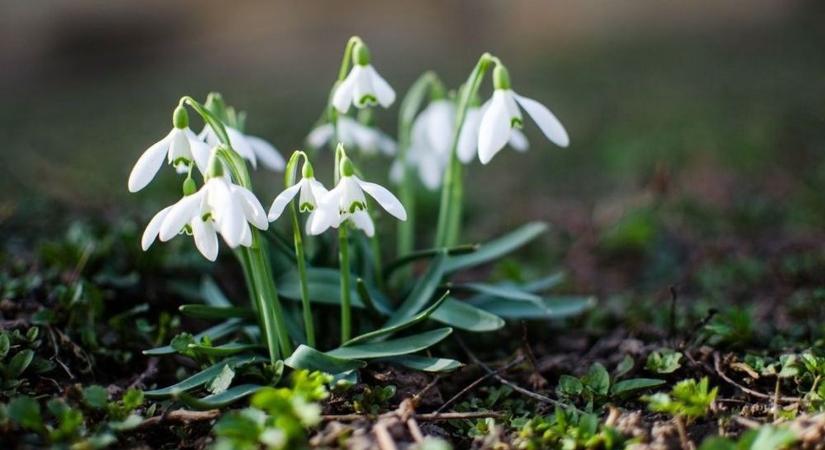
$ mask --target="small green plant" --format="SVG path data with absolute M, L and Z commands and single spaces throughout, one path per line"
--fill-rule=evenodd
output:
M 632 369 L 633 363 L 632 359 L 625 358 L 617 369 L 616 374 L 612 379 L 606 368 L 600 363 L 593 363 L 587 373 L 579 378 L 569 375 L 561 375 L 555 392 L 562 398 L 572 400 L 582 400 L 586 405 L 586 410 L 593 410 L 594 406 L 603 404 L 611 398 L 626 395 L 636 391 L 658 386 L 664 384 L 664 379 L 636 378 L 621 380 L 619 379 Z
M 715 401 L 718 388 L 710 388 L 708 379 L 706 377 L 697 382 L 693 379 L 683 380 L 677 383 L 669 393 L 657 393 L 643 398 L 648 404 L 649 409 L 654 412 L 665 413 L 675 417 L 685 418 L 688 422 L 706 416 Z
M 665 348 L 650 353 L 646 361 L 645 368 L 647 370 L 659 374 L 666 374 L 673 373 L 681 367 L 680 359 L 681 361 L 683 354 L 674 350 Z
M 738 440 L 722 437 L 712 437 L 705 440 L 698 450 L 781 450 L 786 449 L 798 440 L 793 432 L 786 427 L 778 426 L 766 425 L 756 429 L 745 432 Z
M 352 397 L 353 408 L 357 413 L 376 414 L 382 410 L 386 410 L 389 403 L 396 393 L 396 387 L 393 385 L 387 385 L 385 386 L 364 386 L 363 390 Z
M 569 450 L 586 449 L 601 449 L 606 450 L 623 449 L 629 440 L 613 428 L 600 423 L 598 416 L 591 414 L 580 414 L 573 411 L 556 408 L 555 413 L 551 415 L 529 419 L 518 419 L 513 421 L 513 426 L 518 428 L 517 435 L 514 441 L 515 448 L 524 450 L 561 449 Z
M 266 388 L 259 391 L 251 398 L 250 407 L 224 415 L 212 430 L 217 438 L 213 448 L 217 450 L 242 449 L 259 449 L 262 445 L 269 449 L 296 449 L 305 448 L 307 439 L 306 430 L 320 422 L 321 406 L 317 403 L 328 396 L 327 385 L 332 382 L 332 377 L 323 373 L 300 370 L 292 373 L 290 388 Z
M 53 369 L 55 365 L 50 361 L 36 355 L 35 351 L 40 347 L 39 327 L 31 327 L 24 334 L 17 330 L 0 332 L 0 393 L 8 396 L 12 395 L 27 382 L 24 375 L 46 373 Z

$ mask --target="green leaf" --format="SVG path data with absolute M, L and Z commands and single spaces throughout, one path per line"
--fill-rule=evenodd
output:
M 23 428 L 35 431 L 43 429 L 43 424 L 40 407 L 39 403 L 32 398 L 24 396 L 13 398 L 9 403 L 7 409 L 8 417 Z
M 399 268 L 421 259 L 431 258 L 445 252 L 450 256 L 467 254 L 477 251 L 480 245 L 472 244 L 445 248 L 434 248 L 417 251 L 409 253 L 393 261 L 385 266 L 383 272 L 384 278 L 388 279 L 392 273 Z
M 681 367 L 680 361 L 683 355 L 679 352 L 667 348 L 656 351 L 649 354 L 646 363 L 645 368 L 653 373 L 666 374 L 673 373 Z
M 612 395 L 621 395 L 633 391 L 659 386 L 665 384 L 665 380 L 644 378 L 632 378 L 634 379 L 623 380 L 618 382 L 612 386 L 611 391 Z
M 100 410 L 105 408 L 108 403 L 108 391 L 104 387 L 97 385 L 91 385 L 83 389 L 83 398 L 86 404 L 92 408 Z
M 524 291 L 512 285 L 493 285 L 481 283 L 465 283 L 461 284 L 450 284 L 449 288 L 462 289 L 467 290 L 490 297 L 512 300 L 531 302 L 535 303 L 541 307 L 542 298 L 535 294 Z
M 484 332 L 493 331 L 501 328 L 505 325 L 505 321 L 500 317 L 470 304 L 453 298 L 447 298 L 441 306 L 430 315 L 430 319 L 463 330 L 477 332 Z
M 439 342 L 448 336 L 452 332 L 452 328 L 442 328 L 418 334 L 377 343 L 371 343 L 342 347 L 333 350 L 326 353 L 327 355 L 346 359 L 364 359 L 383 358 L 414 353 L 425 349 Z
M 7 369 L 8 379 L 16 379 L 26 370 L 31 363 L 34 357 L 34 352 L 28 348 L 17 353 L 13 356 L 8 364 Z
M 434 303 L 426 309 L 417 314 L 413 317 L 396 325 L 386 327 L 363 334 L 352 339 L 344 343 L 343 346 L 351 346 L 360 343 L 379 339 L 415 325 L 427 319 L 435 310 L 439 308 L 446 299 L 449 292 L 446 292 Z
M 761 427 L 757 432 L 748 450 L 774 450 L 787 448 L 792 444 L 799 440 L 793 431 L 785 427 L 776 427 L 769 425 Z
M 341 358 L 332 356 L 314 349 L 305 345 L 300 345 L 289 358 L 284 361 L 286 365 L 294 369 L 302 369 L 322 371 L 331 374 L 336 374 L 364 367 L 366 366 L 366 362 L 348 358 Z
M 578 315 L 594 306 L 596 302 L 595 297 L 563 296 L 544 298 L 541 301 L 542 308 L 531 302 L 501 299 L 486 297 L 473 299 L 471 303 L 479 308 L 507 319 L 560 319 Z
M 215 357 L 225 357 L 251 350 L 263 349 L 263 346 L 256 344 L 247 344 L 235 342 L 231 342 L 223 345 L 213 347 L 199 344 L 191 343 L 187 345 L 187 349 L 205 355 Z
M 209 320 L 210 319 L 221 319 L 240 318 L 250 320 L 255 319 L 255 314 L 251 309 L 242 307 L 222 306 L 216 306 L 193 304 L 187 304 L 179 306 L 179 311 L 183 314 L 190 317 Z
M 307 267 L 307 274 L 308 290 L 310 301 L 320 303 L 336 305 L 340 305 L 340 274 L 337 269 L 319 268 L 313 268 Z M 300 301 L 301 297 L 300 290 L 300 280 L 297 272 L 293 270 L 286 273 L 278 279 L 277 283 L 279 295 L 295 301 Z M 351 298 L 352 306 L 361 308 L 364 307 L 354 286 L 352 287 Z M 354 274 L 351 279 L 355 279 L 358 277 Z
M 385 361 L 403 366 L 415 370 L 429 372 L 451 372 L 463 366 L 461 362 L 452 359 L 428 357 L 419 355 L 404 355 L 385 359 Z
M 218 374 L 210 381 L 206 387 L 207 391 L 213 394 L 218 394 L 227 390 L 231 384 L 235 376 L 235 371 L 231 369 L 228 365 L 224 365 Z
M 207 276 L 202 279 L 200 293 L 206 305 L 216 307 L 225 307 L 232 306 L 232 304 L 225 295 L 212 277 Z
M 618 365 L 616 369 L 614 378 L 617 379 L 622 377 L 628 373 L 632 370 L 635 364 L 634 359 L 628 355 L 625 355 L 621 362 Z
M 177 395 L 178 399 L 189 407 L 198 410 L 206 410 L 223 408 L 264 388 L 264 386 L 253 384 L 243 384 L 228 389 L 222 392 L 201 398 L 197 398 L 183 391 Z
M 448 256 L 443 252 L 435 257 L 425 274 L 419 280 L 409 295 L 394 313 L 390 317 L 384 326 L 387 327 L 393 326 L 403 322 L 414 316 L 424 308 L 434 295 L 440 284 L 444 274 L 444 269 Z
M 10 341 L 8 335 L 5 333 L 0 333 L 0 361 L 7 355 L 10 348 Z
M 610 380 L 608 372 L 602 364 L 597 362 L 597 363 L 592 364 L 586 375 L 581 380 L 584 385 L 596 394 L 602 396 L 608 396 L 610 385 Z
M 490 262 L 495 260 L 519 248 L 534 239 L 547 230 L 547 225 L 540 222 L 533 222 L 524 225 L 516 230 L 482 245 L 477 251 L 464 255 L 450 257 L 444 269 L 446 273 L 450 273 L 460 270 Z
M 520 286 L 524 291 L 535 293 L 549 290 L 563 282 L 566 277 L 566 272 L 560 271 L 542 278 L 528 282 Z
M 239 319 L 235 318 L 214 326 L 194 336 L 195 342 L 200 342 L 204 337 L 208 337 L 212 342 L 233 333 L 243 326 L 243 321 Z M 153 356 L 166 355 L 176 353 L 175 349 L 172 346 L 168 345 L 167 346 L 159 347 L 143 351 L 143 354 Z
M 574 397 L 580 395 L 583 391 L 584 387 L 582 383 L 578 378 L 568 375 L 561 375 L 556 389 L 559 394 L 565 396 L 570 397 Z
M 143 421 L 142 417 L 136 414 L 131 414 L 122 421 L 112 421 L 108 422 L 108 426 L 117 431 L 126 431 L 131 430 L 138 427 Z
M 233 369 L 245 365 L 255 363 L 268 361 L 268 358 L 257 355 L 245 355 L 228 358 L 197 373 L 169 387 L 143 392 L 147 398 L 165 398 L 177 393 L 190 390 L 201 386 L 212 380 L 223 368 L 226 365 Z

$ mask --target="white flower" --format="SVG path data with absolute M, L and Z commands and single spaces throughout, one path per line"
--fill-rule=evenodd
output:
M 396 144 L 394 140 L 376 128 L 367 126 L 348 116 L 342 115 L 338 117 L 338 141 L 348 147 L 359 148 L 364 154 L 373 155 L 379 151 L 386 155 L 391 156 L 396 153 Z M 329 122 L 313 129 L 307 137 L 308 144 L 313 148 L 321 148 L 334 138 L 335 126 Z
M 377 184 L 361 180 L 354 175 L 343 175 L 339 182 L 320 202 L 315 214 L 309 222 L 309 234 L 317 235 L 322 233 L 330 227 L 336 228 L 346 220 L 350 220 L 356 228 L 363 230 L 367 236 L 374 236 L 374 224 L 367 210 L 365 192 L 375 199 L 378 204 L 392 215 L 400 220 L 406 220 L 407 214 L 401 202 L 387 189 Z
M 179 173 L 185 173 L 194 162 L 202 173 L 206 171 L 210 151 L 209 146 L 200 140 L 188 127 L 181 128 L 175 127 L 162 139 L 148 148 L 141 156 L 133 167 L 128 180 L 128 188 L 130 192 L 136 192 L 142 189 L 150 183 L 160 168 L 165 156 L 169 164 L 173 165 Z
M 563 126 L 553 114 L 545 106 L 534 100 L 519 95 L 511 89 L 496 88 L 492 97 L 484 107 L 479 126 L 478 141 L 478 154 L 481 162 L 486 165 L 507 143 L 511 138 L 514 130 L 521 127 L 523 122 L 519 106 L 527 111 L 548 139 L 561 147 L 566 147 L 569 143 L 569 138 Z
M 192 233 L 197 248 L 209 261 L 214 261 L 218 253 L 217 233 L 220 233 L 226 243 L 233 249 L 239 245 L 248 246 L 252 243 L 250 224 L 262 230 L 269 228 L 265 213 L 258 199 L 248 189 L 232 184 L 226 177 L 215 177 L 208 180 L 200 190 L 191 195 L 186 196 L 173 205 L 163 209 L 154 216 L 146 227 L 142 239 L 142 249 L 147 250 L 158 237 L 164 243 L 182 232 Z
M 261 138 L 254 136 L 245 134 L 238 130 L 229 126 L 225 126 L 226 131 L 232 148 L 242 157 L 250 162 L 255 169 L 259 160 L 266 168 L 275 171 L 283 171 L 285 167 L 285 161 L 279 152 L 273 145 Z M 211 145 L 218 145 L 220 142 L 213 129 L 207 124 L 198 136 Z
M 332 104 L 340 113 L 346 113 L 349 109 L 350 105 L 354 104 L 358 109 L 378 104 L 385 108 L 389 107 L 394 102 L 396 94 L 389 84 L 377 72 L 372 65 L 355 63 L 347 77 L 338 85 L 333 95 Z
M 477 154 L 479 130 L 481 119 L 484 112 L 489 105 L 488 101 L 482 108 L 476 107 L 472 107 L 468 108 L 459 138 L 457 149 L 457 157 L 463 163 L 468 165 Z M 520 152 L 525 152 L 529 147 L 529 143 L 523 133 L 518 128 L 512 128 L 508 143 L 512 148 Z
M 300 181 L 281 192 L 274 200 L 268 214 L 268 221 L 275 221 L 283 212 L 287 204 L 295 198 L 296 194 L 299 194 L 299 208 L 300 212 L 309 212 L 310 214 L 307 220 L 307 233 L 309 233 L 309 226 L 312 221 L 318 206 L 320 200 L 328 194 L 328 190 L 318 181 L 311 175 L 306 177 L 302 177 Z

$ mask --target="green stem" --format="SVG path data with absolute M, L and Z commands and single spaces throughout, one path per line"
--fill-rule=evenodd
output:
M 486 52 L 480 58 L 461 90 L 456 115 L 456 124 L 451 145 L 450 158 L 443 182 L 434 248 L 453 246 L 458 237 L 461 219 L 461 205 L 463 196 L 462 175 L 462 168 L 457 156 L 457 149 L 460 132 L 465 120 L 467 111 L 472 100 L 477 93 L 484 76 L 491 64 L 498 60 Z
M 295 251 L 296 253 L 297 267 L 299 275 L 301 300 L 302 301 L 303 317 L 307 343 L 311 348 L 316 346 L 315 334 L 311 307 L 309 298 L 306 263 L 305 254 L 297 211 L 295 205 L 291 204 L 291 211 Z
M 285 355 L 292 354 L 292 345 L 287 332 L 285 320 L 270 266 L 267 247 L 256 228 L 252 228 L 252 245 L 247 248 L 240 248 L 241 264 L 244 269 L 249 292 L 255 300 L 263 335 L 268 347 L 271 363 L 275 363 L 279 358 L 279 351 Z M 224 125 L 219 119 L 206 108 L 191 97 L 186 96 L 181 98 L 180 103 L 190 105 L 214 131 L 224 147 L 217 150 L 218 155 L 229 170 L 233 178 L 240 186 L 252 190 L 251 180 L 244 161 L 232 147 Z
M 347 222 L 340 224 L 339 231 L 339 258 L 341 282 L 340 284 L 341 290 L 341 344 L 347 342 L 351 336 L 351 310 L 350 287 L 350 267 L 349 248 Z

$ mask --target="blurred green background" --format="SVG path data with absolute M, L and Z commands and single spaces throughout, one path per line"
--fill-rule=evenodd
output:
M 645 224 L 637 225 L 633 213 L 665 198 L 695 200 L 703 209 L 768 208 L 784 229 L 809 231 L 825 225 L 825 159 L 825 3 L 816 1 L 781 0 L 661 2 L 657 1 L 533 1 L 301 2 L 297 1 L 199 2 L 14 1 L 5 0 L 0 15 L 0 138 L 0 225 L 24 214 L 28 221 L 49 221 L 48 214 L 25 214 L 38 208 L 108 216 L 126 213 L 143 217 L 177 197 L 177 181 L 168 171 L 138 196 L 126 193 L 126 177 L 142 150 L 168 132 L 172 107 L 184 93 L 200 98 L 213 89 L 222 92 L 229 103 L 248 112 L 248 131 L 272 141 L 284 154 L 299 146 L 321 110 L 336 73 L 346 38 L 357 33 L 370 45 L 375 65 L 401 96 L 422 71 L 434 68 L 452 88 L 461 83 L 482 51 L 491 51 L 508 63 L 515 89 L 548 105 L 567 127 L 573 141 L 569 149 L 556 148 L 528 121 L 525 129 L 532 145 L 528 154 L 505 151 L 487 168 L 474 164 L 468 171 L 469 212 L 473 236 L 504 230 L 528 219 L 546 219 L 572 234 L 615 227 L 631 214 L 630 235 L 618 239 L 645 239 Z M 281 175 L 256 173 L 259 196 L 265 205 L 280 188 Z M 380 126 L 395 136 L 397 105 L 376 115 Z M 371 164 L 383 171 L 390 161 Z M 329 167 L 316 170 L 329 179 Z M 697 214 L 699 224 L 713 222 Z

